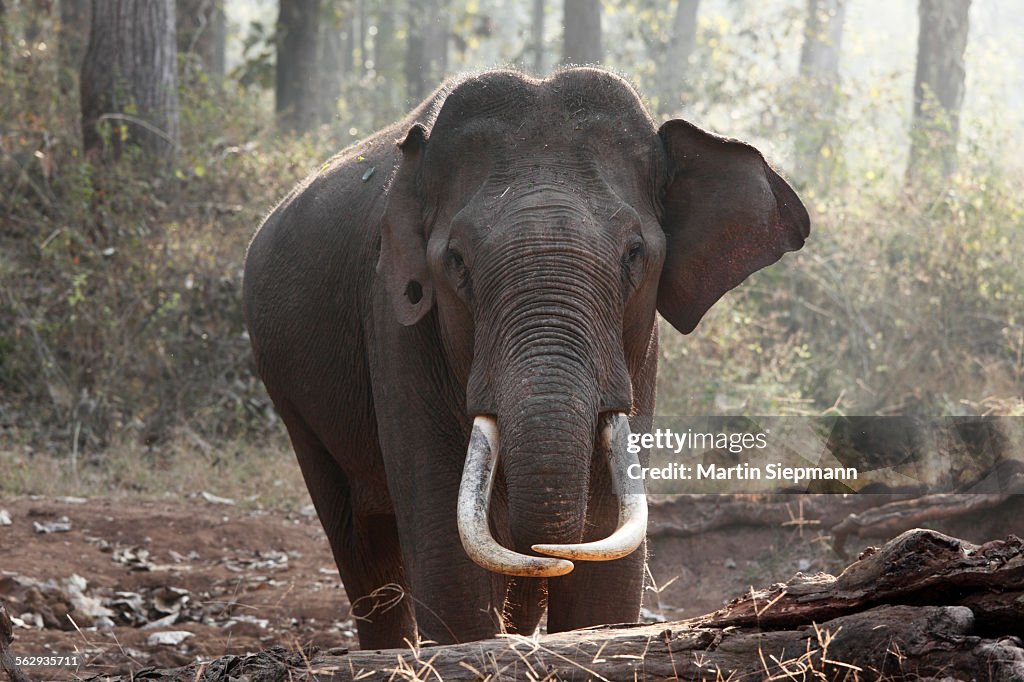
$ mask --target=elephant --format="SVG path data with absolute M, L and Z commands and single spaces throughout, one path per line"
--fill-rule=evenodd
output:
M 621 76 L 597 67 L 572 67 L 540 79 L 512 70 L 493 70 L 449 80 L 400 121 L 339 152 L 286 196 L 261 225 L 248 247 L 244 271 L 243 309 L 257 370 L 285 426 L 350 601 L 362 649 L 472 641 L 503 633 L 534 633 L 546 609 L 548 632 L 638 620 L 644 583 L 646 502 L 624 485 L 620 469 L 629 461 L 623 438 L 652 427 L 658 354 L 658 311 L 679 333 L 691 333 L 710 306 L 750 275 L 804 245 L 811 223 L 797 194 L 754 147 L 674 118 L 657 127 L 636 88 Z

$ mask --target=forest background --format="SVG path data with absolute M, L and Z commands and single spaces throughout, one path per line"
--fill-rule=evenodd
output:
M 505 65 L 543 76 L 565 63 L 601 63 L 635 82 L 657 119 L 681 116 L 705 128 L 753 142 L 794 183 L 811 212 L 813 231 L 806 247 L 729 294 L 688 338 L 664 328 L 658 394 L 662 415 L 1024 415 L 1024 197 L 1024 42 L 1024 16 L 1012 3 L 960 0 L 675 0 L 399 0 L 146 0 L 142 2 L 4 0 L 0 2 L 0 475 L 0 493 L 87 494 L 103 491 L 174 493 L 202 488 L 231 494 L 256 489 L 261 501 L 304 496 L 281 425 L 254 371 L 240 311 L 241 268 L 247 241 L 279 197 L 336 151 L 399 118 L 450 74 Z

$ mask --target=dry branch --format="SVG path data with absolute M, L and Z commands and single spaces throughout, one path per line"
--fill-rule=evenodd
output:
M 9 648 L 13 638 L 13 625 L 4 606 L 0 603 L 0 667 L 7 675 L 10 682 L 32 682 L 20 668 L 16 663 L 10 652 Z
M 918 498 L 891 502 L 879 508 L 867 510 L 858 514 L 853 514 L 832 528 L 835 550 L 842 557 L 846 539 L 851 535 L 862 538 L 873 537 L 892 537 L 901 532 L 940 520 L 962 516 L 998 507 L 1009 500 L 1013 494 L 955 494 L 933 494 Z
M 803 525 L 830 532 L 834 539 L 833 548 L 840 557 L 846 557 L 845 546 L 849 537 L 866 538 L 891 538 L 907 530 L 946 521 L 965 518 L 1018 502 L 1024 494 L 1024 476 L 1016 475 L 1005 481 L 998 492 L 944 493 L 924 494 L 918 493 L 835 495 L 793 494 L 740 495 L 690 495 L 654 503 L 650 508 L 649 537 L 688 537 L 735 526 L 771 527 Z

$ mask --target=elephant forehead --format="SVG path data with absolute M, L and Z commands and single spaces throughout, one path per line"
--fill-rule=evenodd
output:
M 531 110 L 517 110 L 506 116 L 479 116 L 464 120 L 450 129 L 435 128 L 430 141 L 436 148 L 447 147 L 462 150 L 488 149 L 492 151 L 551 153 L 569 154 L 588 147 L 611 151 L 616 147 L 632 150 L 648 149 L 657 141 L 655 128 L 643 125 L 627 112 L 612 112 L 582 107 L 572 111 L 557 111 L 550 108 L 539 107 Z
M 441 128 L 450 128 L 462 121 L 480 116 L 500 119 L 519 114 L 560 112 L 570 114 L 582 110 L 630 117 L 642 128 L 653 129 L 654 123 L 636 90 L 624 79 L 605 70 L 593 68 L 572 68 L 557 72 L 546 80 L 538 80 L 517 72 L 507 71 L 493 71 L 468 77 L 454 84 L 445 96 L 435 121 Z
M 485 183 L 501 184 L 499 195 L 508 187 L 518 191 L 522 186 L 542 188 L 550 185 L 565 191 L 610 191 L 631 196 L 644 193 L 660 167 L 661 151 L 655 131 L 644 134 L 606 113 L 581 112 L 570 120 L 553 122 L 533 114 L 517 122 L 478 119 L 431 138 L 427 148 L 422 178 L 426 189 L 435 196 L 474 193 Z
M 454 86 L 444 100 L 431 131 L 431 145 L 437 152 L 487 150 L 492 153 L 502 150 L 550 149 L 562 144 L 567 152 L 586 144 L 642 148 L 652 145 L 656 135 L 654 123 L 635 90 L 623 79 L 601 69 L 577 68 L 559 72 L 547 80 L 540 81 L 515 72 L 491 72 L 467 79 Z

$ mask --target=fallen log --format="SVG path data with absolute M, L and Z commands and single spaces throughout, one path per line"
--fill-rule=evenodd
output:
M 807 526 L 827 530 L 840 523 L 850 515 L 862 513 L 894 501 L 909 499 L 918 496 L 910 494 L 890 495 L 826 495 L 780 493 L 776 494 L 734 494 L 685 495 L 674 499 L 652 501 L 650 508 L 648 538 L 671 537 L 689 537 L 737 525 L 760 526 Z
M 799 574 L 786 583 L 751 592 L 712 614 L 676 623 L 616 625 L 536 637 L 510 636 L 463 644 L 314 656 L 312 652 L 291 652 L 278 648 L 247 657 L 229 657 L 176 669 L 137 671 L 130 679 L 183 682 L 225 682 L 236 679 L 282 680 L 669 680 L 781 679 L 790 680 L 920 680 L 924 679 L 1024 681 L 1024 542 L 1015 536 L 978 546 L 933 531 L 911 530 L 879 549 L 866 552 L 838 576 Z M 129 677 L 104 679 L 128 682 Z
M 1005 503 L 1024 490 L 1019 492 L 996 494 L 953 493 L 927 495 L 919 498 L 889 502 L 880 507 L 849 515 L 846 519 L 832 527 L 833 547 L 840 556 L 844 556 L 845 542 L 849 536 L 865 538 L 892 537 L 901 532 L 937 521 L 964 516 L 992 509 Z
M 1024 475 L 1015 474 L 1001 480 L 1000 492 L 990 492 L 988 487 L 978 488 L 982 492 L 946 493 L 900 492 L 896 493 L 861 493 L 854 495 L 824 495 L 795 493 L 718 495 L 690 495 L 654 502 L 650 507 L 649 538 L 689 537 L 734 526 L 794 527 L 820 530 L 832 534 L 834 550 L 839 557 L 846 558 L 846 543 L 850 537 L 865 539 L 888 539 L 910 529 L 963 519 L 967 521 L 981 514 L 1005 508 L 1010 517 L 1016 517 L 1024 495 Z

